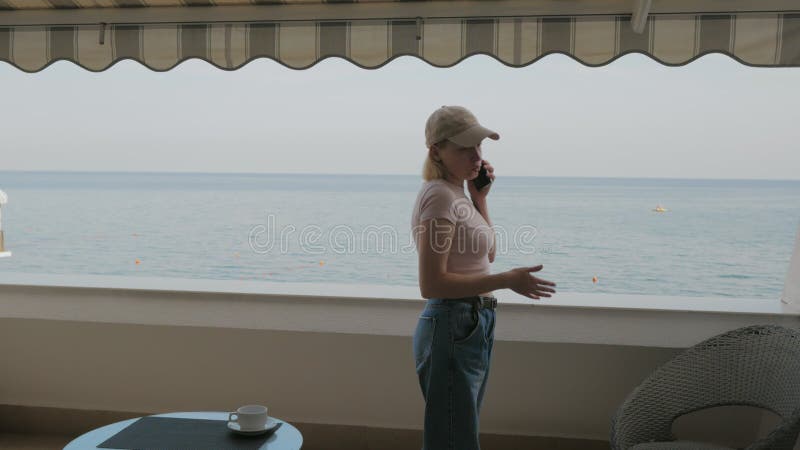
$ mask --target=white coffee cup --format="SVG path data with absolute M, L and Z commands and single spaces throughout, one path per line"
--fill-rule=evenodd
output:
M 260 405 L 246 405 L 241 407 L 240 407 L 234 412 L 229 413 L 229 421 L 239 424 L 240 429 L 245 430 L 257 430 L 265 427 L 268 417 L 268 408 Z

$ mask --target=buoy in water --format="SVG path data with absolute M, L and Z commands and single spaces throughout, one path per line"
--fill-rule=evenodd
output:
M 326 263 L 324 261 L 320 260 L 319 263 L 320 266 L 322 266 Z
M 135 264 L 138 265 L 142 262 L 138 259 L 135 259 Z
M 592 282 L 595 283 L 599 282 L 598 281 L 598 277 L 596 276 L 595 276 L 592 278 Z

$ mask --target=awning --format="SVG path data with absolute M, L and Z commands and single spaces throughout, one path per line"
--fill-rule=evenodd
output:
M 400 56 L 412 55 L 438 67 L 449 67 L 472 55 L 487 54 L 512 67 L 526 66 L 551 53 L 564 53 L 589 66 L 603 66 L 628 53 L 643 53 L 666 65 L 684 65 L 708 53 L 723 53 L 746 65 L 765 67 L 800 67 L 800 0 L 572 0 L 414 1 L 226 0 L 0 0 L 0 58 L 27 72 L 36 72 L 59 60 L 69 60 L 91 71 L 101 71 L 124 59 L 133 59 L 156 71 L 166 71 L 187 59 L 200 58 L 222 69 L 234 70 L 257 58 L 271 58 L 290 68 L 305 69 L 328 57 L 339 57 L 365 68 L 377 68 Z

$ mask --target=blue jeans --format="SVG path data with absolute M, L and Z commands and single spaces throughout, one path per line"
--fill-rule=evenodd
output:
M 479 414 L 488 376 L 494 339 L 495 311 L 491 309 L 476 309 L 469 303 L 453 302 L 443 299 L 429 299 L 424 310 L 419 318 L 413 340 L 416 369 L 425 403 L 423 450 L 479 450 Z

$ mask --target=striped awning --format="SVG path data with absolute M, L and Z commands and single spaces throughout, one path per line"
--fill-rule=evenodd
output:
M 449 67 L 474 54 L 489 54 L 508 66 L 523 67 L 551 53 L 564 53 L 589 66 L 602 66 L 625 54 L 636 52 L 645 54 L 666 65 L 684 65 L 707 53 L 722 53 L 750 66 L 771 67 L 800 66 L 800 0 L 728 0 L 729 8 L 719 10 L 720 0 L 654 0 L 640 33 L 633 30 L 631 4 L 641 0 L 519 0 L 465 1 L 437 0 L 422 2 L 397 1 L 243 0 L 0 0 L 0 59 L 28 72 L 37 72 L 58 60 L 69 60 L 91 71 L 101 71 L 124 59 L 133 59 L 156 71 L 167 71 L 186 59 L 199 58 L 225 70 L 234 70 L 257 58 L 271 58 L 290 68 L 305 69 L 328 57 L 339 57 L 365 68 L 377 68 L 400 56 L 412 55 L 438 67 Z

